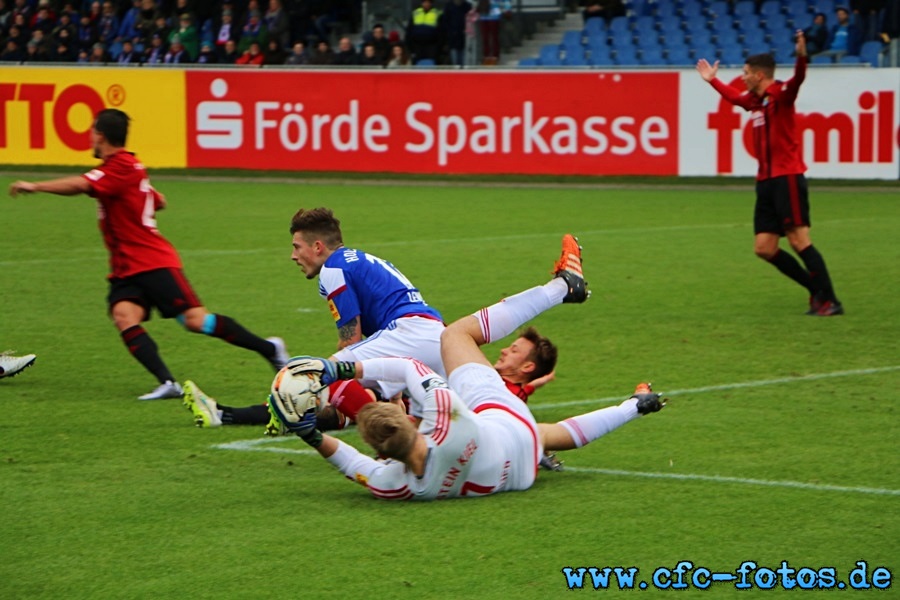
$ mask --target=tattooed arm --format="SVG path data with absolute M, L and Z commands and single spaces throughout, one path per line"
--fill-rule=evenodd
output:
M 343 326 L 338 327 L 338 335 L 339 339 L 337 348 L 339 350 L 356 343 L 362 340 L 361 326 L 359 316 L 357 316 Z

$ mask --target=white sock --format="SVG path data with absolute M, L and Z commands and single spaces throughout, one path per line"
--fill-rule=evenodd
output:
M 561 278 L 555 278 L 546 284 L 529 289 L 505 299 L 498 303 L 482 309 L 473 315 L 478 319 L 484 339 L 486 343 L 501 339 L 514 331 L 541 313 L 561 303 L 568 290 L 567 284 Z
M 559 423 L 568 430 L 577 448 L 581 447 L 614 430 L 639 416 L 636 406 L 638 400 L 630 399 L 619 405 L 601 409 L 585 414 L 569 418 Z

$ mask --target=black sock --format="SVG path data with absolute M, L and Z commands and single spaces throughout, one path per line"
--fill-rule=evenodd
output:
M 811 245 L 797 253 L 803 261 L 810 275 L 813 287 L 817 292 L 821 292 L 825 299 L 837 302 L 833 289 L 829 274 L 823 256 Z
M 794 257 L 778 248 L 773 258 L 767 260 L 782 273 L 807 289 L 811 296 L 815 294 L 817 290 L 813 285 L 813 281 L 810 274 Z
M 153 340 L 141 325 L 135 325 L 121 332 L 122 339 L 131 354 L 150 372 L 162 383 L 175 380 L 173 376 L 160 357 L 157 346 Z
M 227 316 L 216 314 L 216 325 L 214 330 L 211 335 L 218 338 L 222 339 L 230 344 L 243 348 L 252 350 L 258 353 L 268 360 L 274 358 L 276 350 L 274 344 L 253 334 L 244 328 L 234 320 Z
M 267 425 L 271 417 L 266 404 L 252 406 L 235 408 L 219 405 L 218 408 L 223 411 L 222 420 L 223 425 Z

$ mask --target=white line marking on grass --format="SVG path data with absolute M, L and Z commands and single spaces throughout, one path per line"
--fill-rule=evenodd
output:
M 900 490 L 878 488 L 808 483 L 793 481 L 763 480 L 758 479 L 694 474 L 644 472 L 599 468 L 566 466 L 565 471 L 616 476 L 659 479 L 668 479 L 758 486 L 792 488 L 831 492 L 900 496 Z M 283 447 L 285 442 L 300 442 L 290 437 L 280 437 L 238 441 L 214 445 L 215 449 L 257 452 L 267 452 L 309 456 L 318 455 L 316 451 L 307 448 Z
M 697 481 L 761 486 L 795 488 L 821 491 L 883 495 L 900 496 L 900 490 L 890 489 L 808 483 L 793 481 L 763 480 L 759 479 L 689 474 L 642 472 L 597 468 L 567 466 L 564 470 L 568 471 L 618 476 Z
M 838 371 L 805 375 L 718 385 L 667 391 L 663 392 L 665 396 L 672 396 L 759 387 L 805 381 L 812 381 L 825 379 L 875 374 L 896 371 L 900 370 L 900 365 L 862 369 Z M 626 399 L 622 396 L 542 404 L 530 402 L 529 407 L 533 411 L 583 405 L 619 402 Z

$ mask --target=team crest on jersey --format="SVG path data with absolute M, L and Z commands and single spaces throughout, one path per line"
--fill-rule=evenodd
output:
M 329 299 L 328 302 L 329 308 L 335 322 L 339 321 L 341 317 L 340 313 L 333 300 Z

